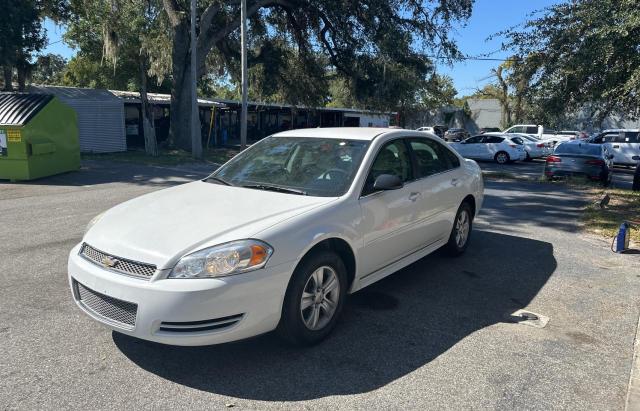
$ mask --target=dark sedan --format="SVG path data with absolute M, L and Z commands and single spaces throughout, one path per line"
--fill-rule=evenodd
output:
M 576 141 L 563 143 L 557 146 L 553 154 L 547 157 L 544 173 L 546 177 L 550 180 L 556 177 L 581 176 L 594 181 L 599 181 L 605 186 L 609 184 L 611 180 L 610 168 L 612 167 L 612 157 L 602 145 L 580 142 Z
M 444 139 L 449 142 L 456 142 L 464 140 L 469 137 L 470 137 L 470 135 L 466 130 L 459 128 L 451 128 L 446 131 L 444 135 Z

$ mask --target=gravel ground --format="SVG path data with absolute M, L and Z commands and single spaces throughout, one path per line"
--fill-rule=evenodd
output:
M 66 279 L 66 254 L 81 238 L 85 225 L 96 214 L 120 202 L 148 192 L 197 178 L 207 171 L 204 167 L 159 168 L 97 162 L 87 162 L 81 171 L 25 184 L 0 183 L 0 276 L 3 281 L 0 299 L 0 409 L 74 408 L 203 409 L 389 409 L 622 409 L 625 403 L 639 314 L 640 266 L 637 255 L 616 256 L 608 250 L 608 241 L 580 234 L 577 218 L 585 199 L 559 186 L 512 182 L 487 182 L 486 203 L 476 225 L 467 254 L 454 260 L 437 254 L 423 259 L 350 298 L 341 322 L 330 338 L 314 348 L 298 349 L 283 345 L 273 334 L 237 343 L 197 348 L 178 348 L 143 342 L 109 331 L 82 314 L 72 302 Z M 509 316 L 520 307 L 550 318 L 545 328 L 538 328 Z

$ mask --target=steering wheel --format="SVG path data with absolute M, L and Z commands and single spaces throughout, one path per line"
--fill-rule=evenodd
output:
M 320 175 L 318 179 L 324 179 L 326 180 L 328 176 L 330 178 L 333 173 L 339 174 L 341 175 L 343 179 L 347 177 L 348 173 L 344 170 L 339 168 L 332 168 L 328 170 L 327 170 Z

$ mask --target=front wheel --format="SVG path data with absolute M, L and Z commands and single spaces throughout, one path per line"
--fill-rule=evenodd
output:
M 503 151 L 499 151 L 494 157 L 494 160 L 499 164 L 503 165 L 508 163 L 510 160 L 509 154 Z
M 473 217 L 470 205 L 466 202 L 459 207 L 456 215 L 451 233 L 448 242 L 445 246 L 447 253 L 452 256 L 457 256 L 462 254 L 467 248 L 472 228 L 472 223 Z
M 340 257 L 329 250 L 315 253 L 304 258 L 294 272 L 286 293 L 283 309 L 278 331 L 283 338 L 297 345 L 310 345 L 315 344 L 327 337 L 334 327 L 341 312 L 346 296 L 347 282 L 346 269 Z

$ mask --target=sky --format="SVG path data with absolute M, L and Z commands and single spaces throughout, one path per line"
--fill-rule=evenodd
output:
M 500 51 L 501 45 L 501 39 L 487 40 L 490 35 L 524 22 L 531 13 L 560 2 L 559 0 L 475 0 L 471 18 L 463 25 L 457 25 L 451 36 L 455 39 L 461 52 L 468 56 L 477 56 L 490 53 L 492 58 L 505 58 L 509 56 L 508 52 Z M 452 78 L 459 97 L 471 94 L 477 89 L 492 81 L 490 77 L 490 70 L 501 63 L 494 61 L 481 61 L 467 60 L 456 63 L 452 67 L 439 63 L 436 70 L 441 74 L 446 74 Z M 43 53 L 58 53 L 69 60 L 76 52 L 61 40 L 66 29 L 47 20 L 45 26 L 49 42 Z

